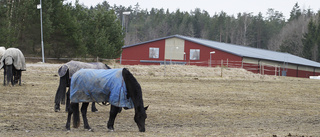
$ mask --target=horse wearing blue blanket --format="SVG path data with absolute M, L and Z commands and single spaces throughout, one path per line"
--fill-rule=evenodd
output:
M 148 107 L 144 107 L 142 96 L 141 86 L 140 85 L 132 74 L 125 68 L 122 69 L 110 69 L 106 70 L 102 69 L 82 69 L 77 72 L 73 75 L 71 79 L 70 92 L 70 100 L 71 102 L 66 125 L 66 129 L 70 131 L 70 124 L 72 113 L 73 115 L 73 127 L 76 128 L 80 126 L 80 120 L 79 103 L 82 103 L 81 111 L 84 123 L 84 128 L 92 131 L 88 123 L 87 117 L 86 115 L 89 102 L 109 102 L 111 105 L 109 120 L 107 126 L 109 130 L 114 131 L 114 122 L 117 114 L 121 112 L 122 108 L 128 109 L 135 108 L 135 114 L 134 119 L 138 127 L 140 132 L 145 132 L 145 119 L 147 118 L 146 111 Z

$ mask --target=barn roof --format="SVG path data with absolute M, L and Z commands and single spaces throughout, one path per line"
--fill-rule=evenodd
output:
M 186 40 L 202 45 L 216 49 L 242 57 L 246 57 L 260 59 L 273 61 L 282 62 L 307 66 L 318 67 L 320 67 L 320 63 L 313 61 L 300 57 L 287 53 L 278 52 L 269 50 L 255 48 L 231 44 L 219 42 L 203 39 L 184 36 L 178 35 L 173 35 L 171 36 L 165 37 L 144 42 L 132 45 L 125 46 L 122 48 L 125 48 L 139 45 L 156 41 L 171 38 L 178 38 Z

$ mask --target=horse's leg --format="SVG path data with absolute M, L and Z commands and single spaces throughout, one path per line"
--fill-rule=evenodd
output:
M 17 74 L 19 82 L 20 87 L 21 85 L 21 81 L 22 71 L 20 70 L 17 71 L 18 74 Z
M 3 85 L 6 86 L 6 65 L 4 65 L 3 69 L 4 67 L 4 78 Z
M 108 122 L 107 126 L 110 131 L 114 131 L 114 122 L 117 115 L 117 114 L 121 112 L 121 108 L 119 107 L 118 107 L 111 105 L 110 113 Z
M 68 111 L 68 115 L 67 119 L 66 128 L 69 132 L 70 131 L 70 127 L 71 117 L 73 113 L 73 110 L 70 108 Z
M 67 112 L 70 107 L 70 88 L 69 86 L 67 93 L 66 94 L 67 98 L 66 103 L 66 108 L 65 108 Z
M 93 112 L 97 112 L 98 111 L 96 107 L 95 102 L 92 102 L 91 112 L 92 111 Z
M 69 111 L 71 109 L 73 113 L 73 126 L 74 128 L 78 128 L 80 125 L 80 116 L 79 107 L 79 103 L 71 103 L 70 106 Z
M 13 83 L 15 86 L 18 82 L 18 75 L 17 71 L 13 66 L 12 68 L 13 79 Z
M 6 72 L 7 70 L 7 85 L 8 83 L 8 86 L 11 81 L 11 85 L 14 86 L 13 79 L 12 66 L 13 65 L 6 65 L 6 70 L 7 68 Z
M 55 96 L 55 106 L 54 106 L 54 110 L 56 112 L 60 111 L 60 101 L 57 101 L 60 100 L 58 99 L 58 93 L 59 91 L 56 92 L 56 96 Z M 59 90 L 59 89 L 58 89 Z
M 84 129 L 87 129 L 88 131 L 92 131 L 92 130 L 88 123 L 87 116 L 86 117 L 87 113 L 87 110 L 89 103 L 87 102 L 83 103 L 82 102 L 81 112 L 83 119 L 84 125 Z

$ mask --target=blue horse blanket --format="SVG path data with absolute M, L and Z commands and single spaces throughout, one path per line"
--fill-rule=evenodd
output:
M 122 69 L 81 69 L 74 74 L 71 79 L 70 94 L 70 98 L 71 102 L 75 103 L 84 102 L 108 102 L 112 105 L 119 107 L 134 108 L 133 102 L 131 98 L 127 98 L 127 91 L 125 83 L 122 74 Z

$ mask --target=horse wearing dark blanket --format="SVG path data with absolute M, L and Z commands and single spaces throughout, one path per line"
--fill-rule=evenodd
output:
M 10 83 L 10 81 L 12 86 L 13 86 L 19 82 L 19 85 L 21 85 L 21 77 L 22 71 L 26 71 L 26 67 L 25 58 L 21 51 L 19 49 L 15 48 L 9 48 L 3 52 L 3 49 L 5 48 L 1 48 L 3 54 L 1 58 L 0 65 L 0 69 L 4 68 L 4 83 L 3 85 L 5 86 Z M 7 80 L 7 84 L 6 83 Z
M 123 69 L 96 70 L 92 69 L 82 69 L 75 73 L 72 78 L 71 83 L 71 92 L 70 94 L 71 104 L 70 108 L 68 112 L 68 116 L 66 125 L 66 129 L 70 131 L 70 126 L 71 116 L 73 113 L 73 124 L 74 128 L 80 127 L 79 104 L 81 101 L 82 103 L 81 111 L 84 123 L 84 128 L 92 131 L 88 123 L 86 114 L 87 112 L 88 102 L 109 102 L 111 105 L 109 120 L 107 126 L 109 130 L 114 131 L 114 122 L 117 114 L 121 112 L 122 107 L 126 109 L 135 108 L 135 113 L 134 120 L 138 127 L 140 132 L 145 132 L 145 119 L 147 118 L 146 111 L 148 107 L 144 107 L 142 96 L 141 86 L 140 85 L 132 74 L 125 68 Z
M 98 62 L 87 63 L 83 62 L 75 61 L 69 61 L 69 62 L 63 65 L 59 68 L 58 73 L 60 77 L 60 81 L 59 86 L 56 93 L 55 100 L 55 106 L 54 108 L 55 112 L 61 111 L 60 110 L 60 103 L 63 104 L 65 103 L 66 88 L 69 87 L 70 87 L 71 78 L 75 72 L 76 73 L 78 70 L 83 69 L 110 69 L 110 67 L 105 64 Z M 67 97 L 66 110 L 67 111 L 70 104 L 70 100 L 69 96 L 70 92 L 70 88 L 69 88 L 67 93 Z M 93 101 L 92 106 L 92 112 L 94 112 L 98 111 L 95 106 L 95 104 Z

